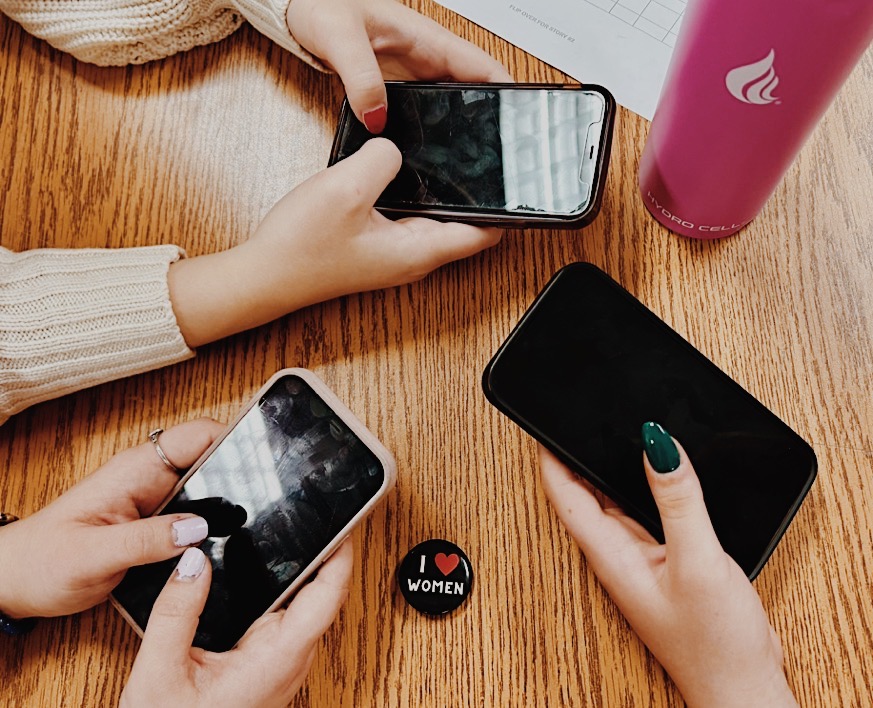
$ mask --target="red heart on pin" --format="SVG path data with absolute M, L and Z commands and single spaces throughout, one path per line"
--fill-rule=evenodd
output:
M 459 556 L 454 553 L 447 555 L 444 553 L 437 553 L 434 558 L 434 561 L 437 567 L 444 576 L 448 576 L 458 565 L 460 561 Z

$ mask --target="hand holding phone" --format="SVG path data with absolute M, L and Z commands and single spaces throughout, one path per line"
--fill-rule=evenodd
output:
M 590 567 L 638 635 L 674 680 L 688 706 L 763 705 L 780 708 L 797 705 L 784 675 L 782 647 L 766 615 L 761 601 L 741 568 L 722 550 L 710 522 L 697 476 L 680 444 L 670 441 L 678 455 L 679 467 L 667 472 L 656 472 L 646 455 L 638 466 L 638 474 L 647 480 L 657 504 L 667 543 L 662 545 L 629 516 L 601 501 L 580 479 L 547 450 L 539 445 L 539 458 L 545 492 L 561 520 L 583 552 Z
M 388 95 L 388 121 L 382 135 L 396 144 L 404 159 L 400 171 L 376 201 L 376 208 L 395 219 L 417 215 L 482 225 L 519 227 L 579 228 L 590 222 L 599 210 L 608 162 L 615 111 L 614 99 L 603 87 L 588 85 L 501 84 L 390 82 L 386 84 Z M 346 101 L 343 106 L 329 164 L 334 164 L 354 154 L 373 136 L 355 117 Z
M 644 421 L 657 420 L 683 441 L 695 463 L 712 522 L 721 545 L 751 579 L 755 577 L 771 555 L 812 484 L 816 474 L 816 457 L 810 446 L 789 427 L 602 271 L 587 263 L 575 263 L 560 270 L 545 287 L 489 363 L 482 379 L 487 398 L 582 477 L 610 497 L 657 540 L 663 539 L 663 527 L 654 498 L 639 471 L 640 427 Z
M 259 226 L 253 238 L 228 251 L 185 259 L 171 265 L 168 280 L 174 312 L 187 344 L 192 347 L 265 323 L 297 309 L 343 295 L 406 284 L 420 279 L 438 267 L 498 244 L 502 232 L 458 223 L 443 223 L 424 218 L 391 221 L 374 210 L 373 203 L 401 166 L 398 149 L 385 139 L 375 138 L 354 156 L 313 176 L 277 202 Z
M 353 112 L 371 133 L 378 134 L 384 127 L 386 115 L 385 79 L 418 80 L 442 77 L 463 81 L 511 81 L 512 77 L 502 65 L 484 51 L 429 18 L 394 0 L 294 0 L 287 8 L 287 23 L 293 36 L 302 46 L 334 69 L 344 84 Z
M 170 563 L 185 550 L 185 545 L 177 545 L 174 524 L 193 518 L 192 514 L 175 514 L 148 518 L 178 482 L 178 477 L 158 459 L 151 441 L 142 445 L 116 454 L 102 466 L 40 511 L 3 528 L 0 534 L 0 611 L 13 618 L 62 616 L 85 610 L 104 601 L 130 567 L 169 559 Z M 205 419 L 174 426 L 161 436 L 162 447 L 175 463 L 186 467 L 194 463 L 224 429 L 224 425 Z
M 249 630 L 235 651 L 223 654 L 208 654 L 191 646 L 210 587 L 212 570 L 204 554 L 197 548 L 189 549 L 157 599 L 132 670 L 120 701 L 122 708 L 162 706 L 286 706 L 305 680 L 318 642 L 335 618 L 346 597 L 352 570 L 352 543 L 347 539 L 320 568 L 314 580 L 299 591 L 286 611 L 268 614 Z
M 299 368 L 279 371 L 182 479 L 157 511 L 163 516 L 196 510 L 209 524 L 209 534 L 200 547 L 207 556 L 213 571 L 212 583 L 194 639 L 194 645 L 214 652 L 232 649 L 259 617 L 282 606 L 393 486 L 397 469 L 391 455 L 315 375 Z M 141 634 L 146 626 L 151 609 L 175 567 L 172 561 L 132 567 L 112 594 L 113 603 Z

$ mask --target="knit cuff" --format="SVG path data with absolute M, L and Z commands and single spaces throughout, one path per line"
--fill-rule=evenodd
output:
M 237 29 L 244 22 L 242 17 L 219 0 L 138 0 L 134 2 L 113 2 L 105 0 L 2 0 L 2 11 L 30 33 L 45 40 L 59 50 L 68 52 L 80 60 L 102 66 L 117 66 L 129 64 L 140 64 L 221 40 Z
M 165 246 L 124 249 L 42 249 L 16 253 L 0 248 L 0 423 L 30 405 L 82 389 L 181 361 L 193 356 L 179 329 L 170 301 L 167 277 L 169 265 L 185 255 L 177 246 Z
M 259 31 L 276 43 L 293 53 L 311 66 L 323 72 L 329 71 L 325 65 L 314 55 L 300 45 L 293 36 L 287 24 L 286 18 L 288 9 L 292 0 L 232 0 L 234 5 L 246 19 L 250 23 Z
M 294 39 L 286 23 L 286 15 L 290 0 L 130 0 L 123 2 L 108 0 L 3 0 L 0 4 L 3 13 L 21 24 L 25 30 L 83 61 L 102 66 L 140 64 L 221 40 L 237 29 L 245 18 L 261 32 L 317 69 L 327 71 L 326 67 Z

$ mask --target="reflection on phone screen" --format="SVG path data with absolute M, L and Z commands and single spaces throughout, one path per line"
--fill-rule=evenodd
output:
M 400 172 L 381 195 L 379 206 L 405 208 L 414 205 L 520 213 L 571 216 L 585 211 L 591 201 L 606 105 L 603 97 L 596 92 L 556 88 L 484 88 L 423 87 L 388 84 L 388 122 L 382 135 L 398 145 L 404 159 Z M 337 158 L 342 159 L 356 152 L 372 135 L 356 119 L 348 119 L 342 131 Z
M 213 579 L 206 606 L 200 620 L 194 645 L 213 651 L 229 650 L 328 544 L 381 489 L 385 473 L 379 460 L 301 377 L 286 376 L 278 380 L 215 449 L 161 513 L 195 513 L 207 519 L 210 535 L 200 547 L 212 561 Z M 155 600 L 175 567 L 177 559 L 130 569 L 113 595 L 140 626 L 144 628 Z

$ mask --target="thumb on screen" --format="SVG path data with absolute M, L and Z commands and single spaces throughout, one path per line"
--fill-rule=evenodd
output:
M 647 422 L 642 425 L 642 434 L 644 449 L 644 465 L 650 487 L 660 515 L 669 559 L 682 565 L 696 566 L 724 553 L 712 525 L 704 500 L 699 480 L 684 450 L 659 423 Z
M 200 615 L 205 605 L 211 583 L 211 567 L 208 557 L 199 548 L 193 547 L 186 550 L 154 604 L 144 635 L 140 653 L 163 663 L 182 666 L 189 657 Z
M 354 206 L 371 208 L 386 187 L 397 174 L 401 166 L 402 158 L 399 150 L 392 142 L 384 138 L 374 138 L 369 140 L 355 153 L 328 168 L 325 172 L 321 173 L 340 189 L 342 194 L 352 197 L 358 203 Z

